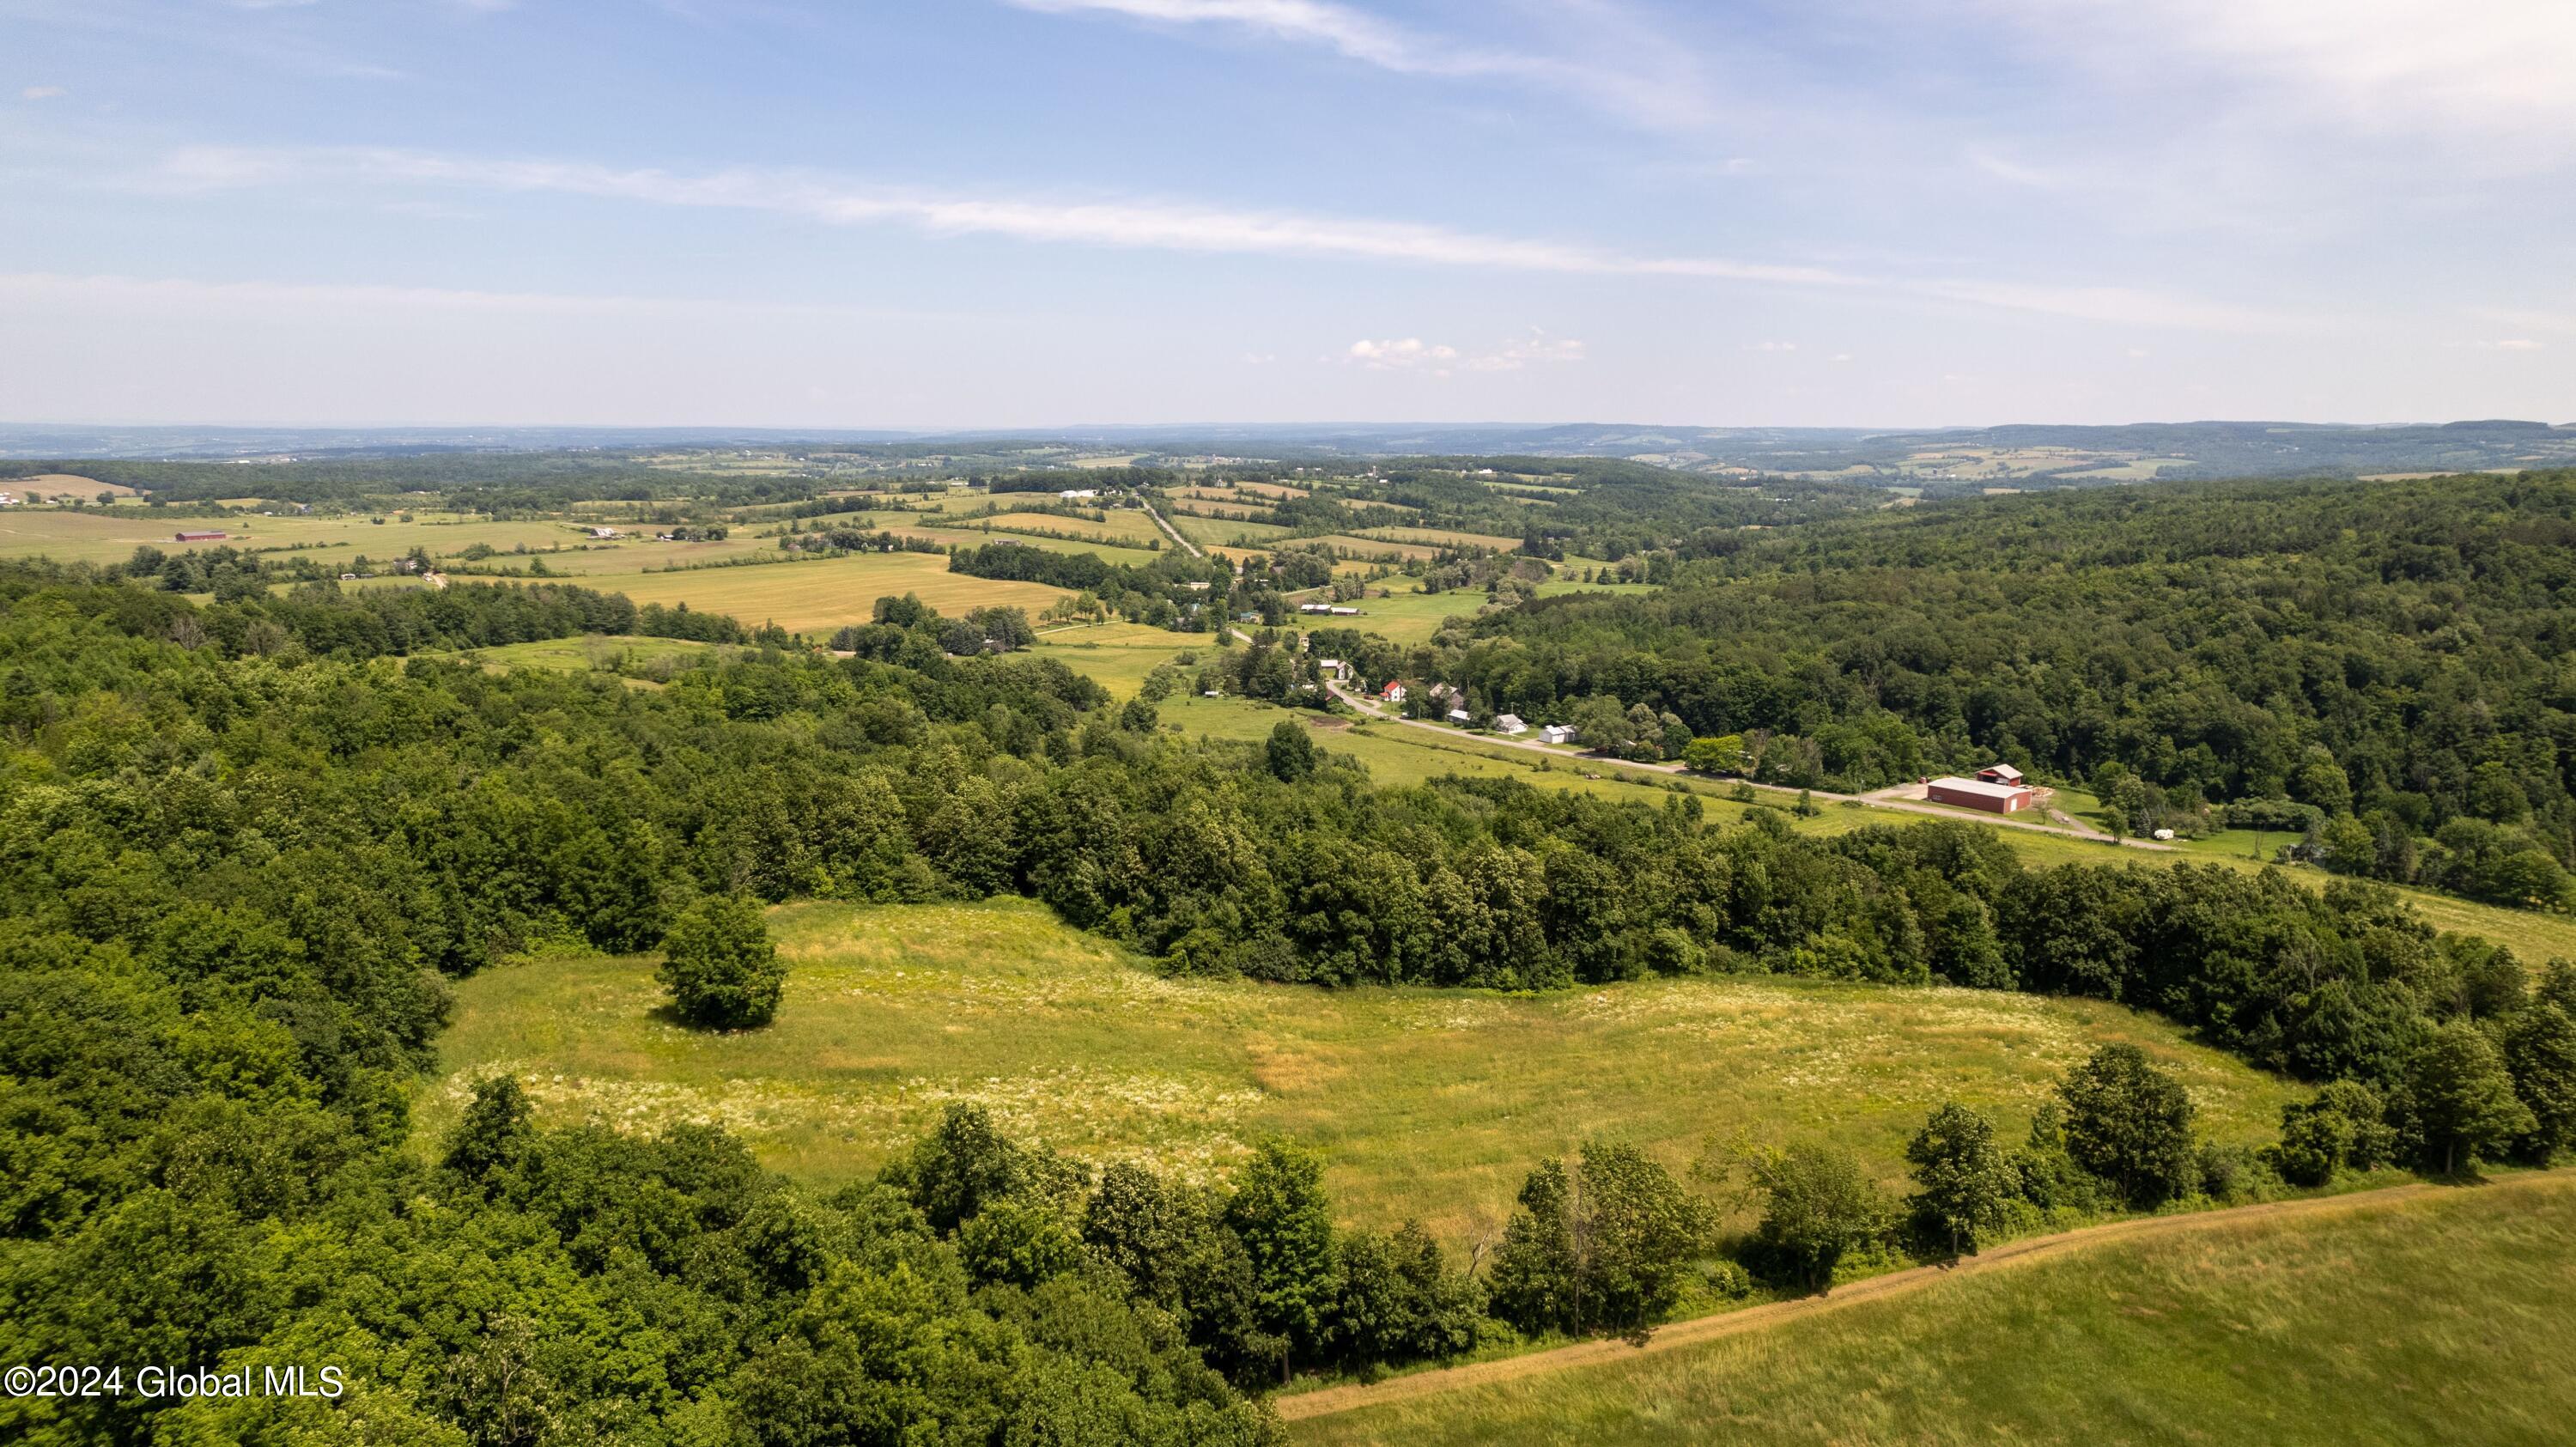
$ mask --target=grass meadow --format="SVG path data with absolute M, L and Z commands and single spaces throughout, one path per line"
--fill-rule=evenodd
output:
M 977 578 L 948 572 L 946 557 L 918 552 L 858 555 L 804 562 L 583 578 L 588 585 L 625 594 L 639 604 L 686 602 L 693 610 L 731 615 L 754 628 L 771 622 L 793 631 L 826 633 L 844 625 L 869 621 L 876 598 L 913 593 L 944 615 L 958 616 L 978 606 L 1021 606 L 1034 615 L 1071 593 L 1037 583 Z
M 1115 622 L 1050 629 L 1042 633 L 1033 651 L 1040 657 L 1051 658 L 1099 683 L 1122 701 L 1134 697 L 1153 668 L 1189 653 L 1203 663 L 1224 656 L 1209 634 L 1186 635 L 1138 624 Z M 1185 666 L 1179 687 L 1183 692 L 1194 687 L 1195 668 Z
M 2274 1221 L 2258 1219 L 2115 1243 L 1935 1283 L 1927 1288 L 1665 1353 L 1499 1382 L 1294 1424 L 1300 1447 L 1678 1447 L 1682 1444 L 1902 1443 L 1936 1447 L 2001 1444 L 2259 1443 L 2272 1447 L 2398 1447 L 2402 1444 L 2535 1444 L 2567 1441 L 2576 1401 L 2576 1177 L 2561 1171 Z
M 492 668 L 535 667 L 575 672 L 617 668 L 621 665 L 645 665 L 661 659 L 690 659 L 717 653 L 738 653 L 744 650 L 703 642 L 629 635 L 585 635 L 576 637 L 544 640 L 474 650 L 472 657 Z
M 1901 1147 L 1932 1107 L 1952 1097 L 1992 1111 L 2016 1134 L 2062 1072 L 2104 1041 L 2134 1041 L 2180 1074 L 2220 1139 L 2263 1140 L 2298 1089 L 2189 1042 L 2170 1026 L 2109 1004 L 1940 988 L 1901 989 L 1764 978 L 1640 982 L 1533 998 L 1425 989 L 1342 990 L 1161 977 L 1025 900 L 872 908 L 816 902 L 774 910 L 771 926 L 791 967 L 786 999 L 772 1027 L 730 1035 L 671 1024 L 646 959 L 555 956 L 498 968 L 460 983 L 440 1078 L 416 1105 L 424 1141 L 451 1126 L 474 1080 L 497 1070 L 519 1075 L 548 1119 L 644 1128 L 687 1119 L 738 1130 L 769 1166 L 824 1186 L 870 1172 L 956 1101 L 983 1103 L 1015 1133 L 1092 1161 L 1141 1159 L 1191 1178 L 1222 1177 L 1264 1132 L 1282 1132 L 1321 1148 L 1341 1216 L 1381 1226 L 1414 1216 L 1462 1247 L 1497 1233 L 1529 1166 L 1597 1134 L 1627 1137 L 1683 1168 L 1712 1143 L 1828 1140 L 1852 1147 L 1889 1183 L 1902 1177 Z

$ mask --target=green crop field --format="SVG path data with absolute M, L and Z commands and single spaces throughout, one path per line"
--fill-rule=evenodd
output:
M 1902 1144 L 1937 1102 L 1954 1097 L 1994 1111 L 2016 1132 L 2065 1068 L 2105 1041 L 2134 1041 L 2181 1074 L 2219 1139 L 2262 1140 L 2296 1089 L 2188 1041 L 2170 1026 L 2105 1003 L 1937 988 L 1896 989 L 1765 978 L 1641 982 L 1534 998 L 1423 989 L 1316 989 L 1159 977 L 1025 900 L 966 905 L 782 907 L 771 920 L 792 973 L 777 1023 L 761 1031 L 711 1035 L 667 1022 L 649 960 L 557 956 L 499 968 L 458 985 L 456 1023 L 442 1040 L 442 1079 L 417 1105 L 424 1140 L 451 1124 L 474 1079 L 498 1070 L 521 1076 L 547 1117 L 647 1128 L 675 1120 L 717 1121 L 742 1134 L 770 1166 L 824 1185 L 870 1172 L 954 1100 L 984 1103 L 1014 1132 L 1093 1161 L 1138 1157 L 1190 1176 L 1221 1175 L 1262 1132 L 1281 1131 L 1322 1148 L 1343 1215 L 1381 1225 L 1414 1215 L 1461 1244 L 1497 1230 L 1529 1165 L 1599 1133 L 1629 1137 L 1681 1167 L 1712 1141 L 1822 1139 L 1853 1146 L 1883 1179 L 1900 1176 Z
M 868 621 L 877 597 L 912 593 L 943 614 L 958 615 L 980 606 L 1018 606 L 1034 614 L 1071 595 L 1063 590 L 1035 583 L 977 578 L 948 572 L 946 558 L 921 552 L 859 555 L 805 562 L 589 577 L 582 580 L 590 586 L 625 594 L 638 603 L 687 604 L 696 611 L 728 614 L 754 627 L 773 622 L 792 631 L 817 632 Z
M 997 531 L 1012 532 L 1032 529 L 1075 534 L 1144 551 L 1148 542 L 1164 542 L 1163 534 L 1143 511 L 1132 509 L 1115 509 L 1105 512 L 1106 522 L 1040 513 L 1012 512 L 977 521 Z
M 1180 514 L 1172 517 L 1173 524 L 1186 537 L 1204 548 L 1229 545 L 1265 546 L 1290 537 L 1295 530 L 1283 525 L 1260 522 L 1237 522 Z
M 1430 545 L 1434 547 L 1475 547 L 1509 551 L 1521 547 L 1522 538 L 1441 529 L 1410 527 L 1375 528 L 1357 536 L 1367 539 Z
M 1795 1443 L 2019 1444 L 2260 1443 L 2275 1447 L 2565 1442 L 2576 1409 L 2576 1180 L 2563 1172 L 2275 1220 L 2234 1221 L 2015 1265 L 1669 1352 L 1523 1377 L 1297 1423 L 1300 1447 L 1591 1447 Z
M 1306 626 L 1355 627 L 1364 633 L 1376 633 L 1397 644 L 1426 643 L 1449 617 L 1473 617 L 1487 606 L 1483 591 L 1471 589 L 1435 593 L 1407 592 L 1402 578 L 1389 581 L 1390 597 L 1376 597 L 1374 583 L 1370 595 L 1350 605 L 1361 609 L 1360 617 L 1347 619 L 1299 619 Z

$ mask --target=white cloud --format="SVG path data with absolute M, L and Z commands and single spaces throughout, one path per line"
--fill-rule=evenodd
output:
M 1745 350 L 1773 353 L 1789 353 L 1799 350 L 1796 342 L 1766 340 L 1761 342 L 1746 344 Z
M 1492 372 L 1515 371 L 1534 363 L 1577 363 L 1587 359 L 1587 345 L 1579 340 L 1555 337 L 1534 328 L 1529 335 L 1486 351 L 1468 352 L 1447 343 L 1427 343 L 1419 338 L 1363 339 L 1352 344 L 1339 360 L 1373 371 L 1426 371 L 1438 376 L 1449 376 L 1453 371 Z
M 2198 61 L 2229 73 L 2264 103 L 2283 101 L 2371 131 L 2427 125 L 2483 132 L 2553 133 L 2564 143 L 2576 114 L 2576 7 L 2565 0 L 1986 0 L 1986 4 L 2096 66 L 2141 78 L 2162 75 L 2175 60 Z
M 64 87 L 47 85 L 25 87 L 20 93 L 23 100 L 34 102 L 64 97 L 68 92 Z
M 1703 256 L 1640 256 L 1582 243 L 1461 231 L 1415 222 L 1326 216 L 1157 200 L 1088 200 L 946 193 L 866 186 L 807 173 L 738 169 L 691 175 L 572 162 L 485 159 L 400 150 L 353 148 L 269 149 L 198 147 L 178 151 L 129 184 L 158 192 L 182 194 L 261 186 L 365 184 L 454 187 L 502 193 L 561 194 L 645 204 L 786 214 L 832 225 L 902 225 L 939 237 L 985 235 L 1026 241 L 1215 254 L 1323 257 L 1505 271 L 1607 276 L 1663 276 L 1911 296 L 2090 321 L 2217 331 L 2281 331 L 2305 325 L 2296 317 L 2137 288 L 1856 275 L 1826 267 Z
M 0 298 L 13 314 L 76 313 L 84 316 L 158 318 L 181 316 L 245 322 L 288 317 L 360 321 L 371 316 L 503 315 L 731 319 L 758 316 L 792 317 L 829 312 L 861 316 L 890 315 L 874 309 L 749 301 L 487 291 L 364 284 L 251 281 L 215 282 L 192 279 L 26 272 L 0 274 Z
M 1405 370 L 1427 368 L 1442 370 L 1459 358 L 1457 348 L 1443 344 L 1427 344 L 1418 338 L 1380 340 L 1362 339 L 1351 344 L 1346 353 L 1347 361 L 1372 370 Z
M 1624 14 L 1596 4 L 1576 7 L 1586 13 L 1569 17 L 1578 32 L 1588 31 L 1612 39 L 1616 63 L 1596 64 L 1564 56 L 1468 46 L 1398 26 L 1360 9 L 1323 0 L 1005 0 L 1018 8 L 1052 14 L 1105 13 L 1165 25 L 1220 25 L 1287 42 L 1323 46 L 1347 58 L 1401 74 L 1461 78 L 1515 79 L 1570 93 L 1644 125 L 1677 128 L 1697 127 L 1712 120 L 1711 88 L 1683 51 L 1645 36 Z
M 1639 258 L 1574 243 L 1466 232 L 1417 223 L 1216 207 L 1154 200 L 1067 200 L 954 194 L 865 187 L 795 173 L 737 170 L 691 175 L 563 162 L 483 160 L 406 151 L 338 148 L 294 150 L 200 147 L 175 152 L 138 184 L 157 190 L 188 192 L 304 182 L 450 185 L 506 192 L 567 194 L 674 206 L 740 209 L 790 214 L 832 224 L 904 223 L 938 235 L 999 235 L 1022 240 L 1215 253 L 1335 256 L 1522 271 L 1603 274 L 1664 274 L 1809 285 L 1854 284 L 1857 280 L 1823 268 L 1747 262 L 1713 257 Z

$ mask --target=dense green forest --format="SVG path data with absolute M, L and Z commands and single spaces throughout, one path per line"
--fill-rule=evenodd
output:
M 2029 873 L 1991 831 L 1949 823 L 1801 838 L 1770 813 L 1715 828 L 1690 796 L 1626 805 L 1483 778 L 1388 789 L 1290 724 L 1266 745 L 1181 740 L 1059 664 L 1010 651 L 1024 619 L 951 619 L 895 599 L 838 659 L 723 620 L 562 586 L 395 592 L 240 587 L 199 606 L 155 569 L 8 565 L 0 573 L 0 1347 L 10 1361 L 242 1368 L 333 1359 L 360 1384 L 349 1400 L 7 1400 L 0 1420 L 19 1441 L 779 1442 L 1273 1441 L 1277 1426 L 1241 1394 L 1303 1364 L 1359 1368 L 1456 1352 L 1503 1331 L 1635 1331 L 1691 1292 L 1741 1291 L 1743 1270 L 1793 1284 L 1894 1227 L 1838 1160 L 1791 1152 L 1752 1163 L 1774 1207 L 1756 1238 L 1728 1244 L 1663 1168 L 1610 1141 L 1534 1170 L 1492 1269 L 1470 1276 L 1421 1234 L 1337 1231 L 1310 1155 L 1275 1141 L 1222 1193 L 1056 1160 L 961 1113 L 875 1182 L 822 1199 L 764 1174 L 720 1131 L 541 1130 L 507 1081 L 488 1082 L 454 1137 L 413 1150 L 405 1103 L 447 1015 L 447 981 L 535 951 L 650 952 L 707 901 L 1032 898 L 1175 972 L 1231 972 L 1326 987 L 1379 981 L 1534 990 L 1668 973 L 1766 972 L 2088 994 L 2165 1012 L 2259 1063 L 2335 1086 L 2260 1160 L 2200 1149 L 2172 1084 L 2126 1056 L 2097 1057 L 2023 1146 L 2007 1153 L 1957 1117 L 1927 1127 L 1924 1179 L 1984 1181 L 1973 1201 L 1928 1191 L 1908 1220 L 1951 1239 L 2110 1205 L 2235 1195 L 2387 1160 L 2547 1159 L 2576 1133 L 2576 978 L 2428 928 L 2391 891 L 2355 880 L 2316 895 L 2273 875 L 2081 865 Z M 661 631 L 740 644 L 645 690 L 602 676 L 488 670 L 457 650 L 599 631 Z M 1791 587 L 1740 550 L 1707 553 L 1710 596 L 1733 575 Z M 2512 609 L 2481 604 L 2482 646 L 2530 640 Z
M 1672 720 L 1675 737 L 1743 735 L 1760 776 L 1795 785 L 1875 786 L 1998 760 L 2120 800 L 2129 827 L 2224 825 L 2224 805 L 2277 800 L 2316 831 L 2310 851 L 2330 868 L 2374 878 L 2428 883 L 2497 902 L 2569 907 L 2576 819 L 2576 473 L 2387 483 L 2192 484 L 2007 498 L 1883 512 L 1777 532 L 1707 532 L 1685 541 L 1674 587 L 1655 597 L 1568 596 L 1482 617 L 1469 636 L 1407 660 L 1417 671 L 1464 685 L 1479 707 L 1552 720 L 1601 697 Z

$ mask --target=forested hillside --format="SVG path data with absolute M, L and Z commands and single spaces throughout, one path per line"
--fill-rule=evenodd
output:
M 2131 827 L 2225 822 L 2210 806 L 2285 801 L 2273 817 L 2316 825 L 2315 853 L 2329 867 L 2369 877 L 2432 883 L 2492 901 L 2567 907 L 2576 827 L 2576 473 L 2385 483 L 2192 484 L 1982 500 L 1763 532 L 1701 533 L 1673 587 L 1656 597 L 1570 596 L 1483 617 L 1472 639 L 1419 660 L 1426 671 L 1467 685 L 1480 707 L 1554 719 L 1596 694 L 1674 717 L 1689 736 L 1746 735 L 1762 776 L 1793 784 L 1875 786 L 2000 759 L 2121 801 Z
M 2302 1126 L 2311 1176 L 2395 1155 L 2436 1163 L 2561 1149 L 2576 1126 L 2565 971 L 2532 998 L 2511 955 L 2428 929 L 2388 892 L 2353 884 L 2316 896 L 2271 876 L 2073 866 L 2029 874 L 1993 834 L 1950 823 L 1802 839 L 1773 816 L 1713 830 L 1688 797 L 1648 808 L 1487 780 L 1380 789 L 1289 724 L 1267 745 L 1184 742 L 1050 660 L 945 654 L 938 615 L 915 605 L 877 627 L 919 639 L 846 659 L 777 649 L 682 669 L 664 689 L 419 653 L 578 631 L 635 616 L 612 596 L 488 587 L 341 598 L 329 584 L 204 606 L 101 570 L 9 567 L 0 584 L 0 1353 L 17 1362 L 346 1363 L 364 1390 L 341 1409 L 279 1398 L 0 1402 L 11 1436 L 30 1441 L 821 1442 L 1031 1440 L 1043 1427 L 1169 1442 L 1259 1442 L 1274 1430 L 1235 1390 L 1317 1358 L 1356 1367 L 1465 1347 L 1481 1300 L 1422 1238 L 1335 1234 L 1308 1155 L 1274 1144 L 1233 1195 L 1210 1201 L 1020 1152 L 964 1116 L 876 1183 L 818 1200 L 765 1175 L 720 1131 L 541 1131 L 502 1082 L 429 1157 L 405 1149 L 408 1090 L 447 1014 L 446 980 L 551 949 L 646 953 L 706 900 L 936 900 L 1022 893 L 1176 971 L 1537 989 L 1663 972 L 1760 971 L 2087 993 L 2168 1012 L 2266 1066 L 2356 1086 Z M 1629 1329 L 1669 1306 L 1677 1269 L 1712 1245 L 1662 1168 L 1605 1144 L 1578 1168 L 1674 1212 L 1651 1291 L 1584 1295 L 1587 1265 L 1552 1248 L 1565 1168 L 1538 1162 L 1491 1308 L 1532 1329 Z M 2194 1153 L 2186 1110 L 2171 1115 L 2150 1175 L 2037 1135 L 2023 1191 L 2031 1210 L 2245 1190 L 2247 1161 Z M 2171 1089 L 2116 1058 L 2122 1091 Z

